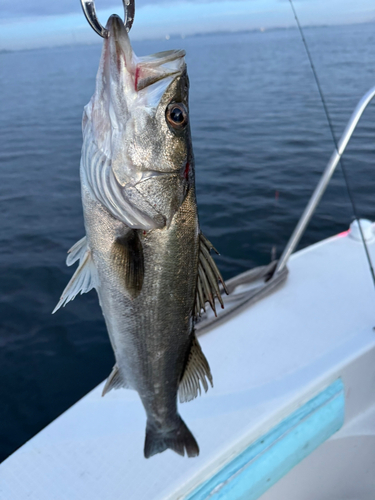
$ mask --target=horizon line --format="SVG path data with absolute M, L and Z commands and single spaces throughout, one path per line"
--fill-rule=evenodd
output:
M 180 2 L 146 4 L 137 10 L 136 19 L 131 32 L 133 40 L 152 40 L 178 36 L 186 36 L 204 35 L 217 32 L 229 33 L 234 32 L 292 28 L 295 22 L 293 13 L 286 1 L 274 0 L 253 0 L 249 1 L 237 0 L 204 0 L 198 3 L 185 0 Z M 97 42 L 99 37 L 89 26 L 81 10 L 69 14 L 6 18 L 0 19 L 0 49 L 13 51 L 27 49 Z M 328 6 L 325 0 L 317 0 L 313 2 L 300 2 L 298 13 L 303 25 L 308 27 L 361 24 L 375 21 L 375 10 L 368 4 L 369 0 L 361 0 L 354 10 L 351 6 L 351 0 L 333 0 Z M 98 10 L 98 19 L 107 19 L 114 13 L 118 13 L 120 9 L 119 6 Z M 338 12 L 337 3 L 341 6 Z
M 188 34 L 171 34 L 149 36 L 138 36 L 132 40 L 135 42 L 171 40 L 193 38 L 208 36 L 226 35 L 253 33 L 262 33 L 285 30 L 298 30 L 297 25 L 289 25 L 287 26 L 260 27 L 245 29 L 232 29 L 209 31 L 211 30 Z M 49 45 L 26 48 L 10 48 L 4 49 L 0 48 L 0 54 L 9 53 L 20 52 L 67 47 L 100 45 L 103 39 L 99 38 L 91 40 L 75 40 L 67 42 L 59 42 Z M 367 20 L 365 21 L 334 23 L 330 24 L 326 23 L 318 24 L 313 23 L 304 25 L 302 29 L 325 28 L 345 26 L 353 26 L 365 24 L 375 24 L 375 20 Z

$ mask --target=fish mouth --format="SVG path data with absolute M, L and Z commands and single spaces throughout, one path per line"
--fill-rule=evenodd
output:
M 186 67 L 184 59 L 185 54 L 185 50 L 170 50 L 143 57 L 137 57 L 133 52 L 128 34 L 121 18 L 114 14 L 108 19 L 106 27 L 108 31 L 108 37 L 105 41 L 106 46 L 105 56 L 105 60 L 110 60 L 113 64 L 111 65 L 112 71 L 112 77 L 117 76 L 116 80 L 125 72 L 129 75 L 132 81 L 134 91 L 139 92 L 162 80 L 166 79 L 170 80 L 170 77 L 176 77 L 180 75 L 184 72 Z

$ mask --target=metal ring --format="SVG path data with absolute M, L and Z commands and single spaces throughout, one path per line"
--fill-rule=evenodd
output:
M 100 35 L 101 37 L 106 38 L 108 37 L 108 30 L 102 26 L 97 17 L 95 9 L 95 5 L 94 0 L 81 0 L 82 9 L 87 20 L 96 33 Z M 124 8 L 124 25 L 128 33 L 132 26 L 134 20 L 135 10 L 135 0 L 122 0 Z

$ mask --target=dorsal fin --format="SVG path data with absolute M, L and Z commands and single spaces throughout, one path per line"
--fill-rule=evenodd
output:
M 208 381 L 213 388 L 213 381 L 209 365 L 205 356 L 202 351 L 195 334 L 193 334 L 193 340 L 186 365 L 179 387 L 179 399 L 181 403 L 189 401 L 197 397 L 198 393 L 201 394 L 201 384 L 206 393 L 208 389 Z
M 84 237 L 75 244 L 69 251 L 70 252 L 67 258 L 67 265 L 71 265 L 79 259 L 80 263 L 73 276 L 64 290 L 60 299 L 52 314 L 53 314 L 61 307 L 66 305 L 66 303 L 74 299 L 78 293 L 87 293 L 93 288 L 97 288 L 98 282 L 97 272 L 91 257 L 91 253 L 87 246 L 86 237 Z
M 215 300 L 215 296 L 220 303 L 222 308 L 224 308 L 224 306 L 218 282 L 222 284 L 224 290 L 228 295 L 228 292 L 224 281 L 210 253 L 211 248 L 217 253 L 217 251 L 210 242 L 203 234 L 200 234 L 200 245 L 198 271 L 196 298 L 194 313 L 196 317 L 200 316 L 202 309 L 205 311 L 205 305 L 208 301 L 216 316 Z
M 128 385 L 121 374 L 117 365 L 118 364 L 115 364 L 109 376 L 103 389 L 102 396 L 103 396 L 113 389 L 118 389 L 122 387 L 124 388 L 128 388 L 129 386 Z

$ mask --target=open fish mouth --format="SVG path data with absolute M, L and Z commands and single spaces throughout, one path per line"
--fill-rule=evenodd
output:
M 166 51 L 143 57 L 137 57 L 134 53 L 131 46 L 128 34 L 123 22 L 120 17 L 116 15 L 112 15 L 108 20 L 106 27 L 109 35 L 105 43 L 104 62 L 104 66 L 109 66 L 110 71 L 110 75 L 116 82 L 127 76 L 129 81 L 127 87 L 129 92 L 133 86 L 133 92 L 138 92 L 149 87 L 162 80 L 180 75 L 185 69 L 185 50 L 174 50 Z M 166 85 L 163 86 L 165 91 Z
M 188 80 L 183 50 L 171 50 L 139 58 L 134 53 L 124 23 L 118 15 L 112 15 L 107 22 L 108 37 L 104 39 L 103 49 L 97 76 L 95 93 L 85 109 L 83 121 L 84 146 L 82 156 L 82 171 L 93 194 L 116 218 L 132 228 L 147 230 L 167 226 L 183 201 L 188 190 L 190 165 L 192 161 L 189 145 L 190 135 L 188 124 Z M 177 117 L 174 123 L 169 110 L 174 109 Z M 153 202 L 148 202 L 151 194 L 156 198 Z

